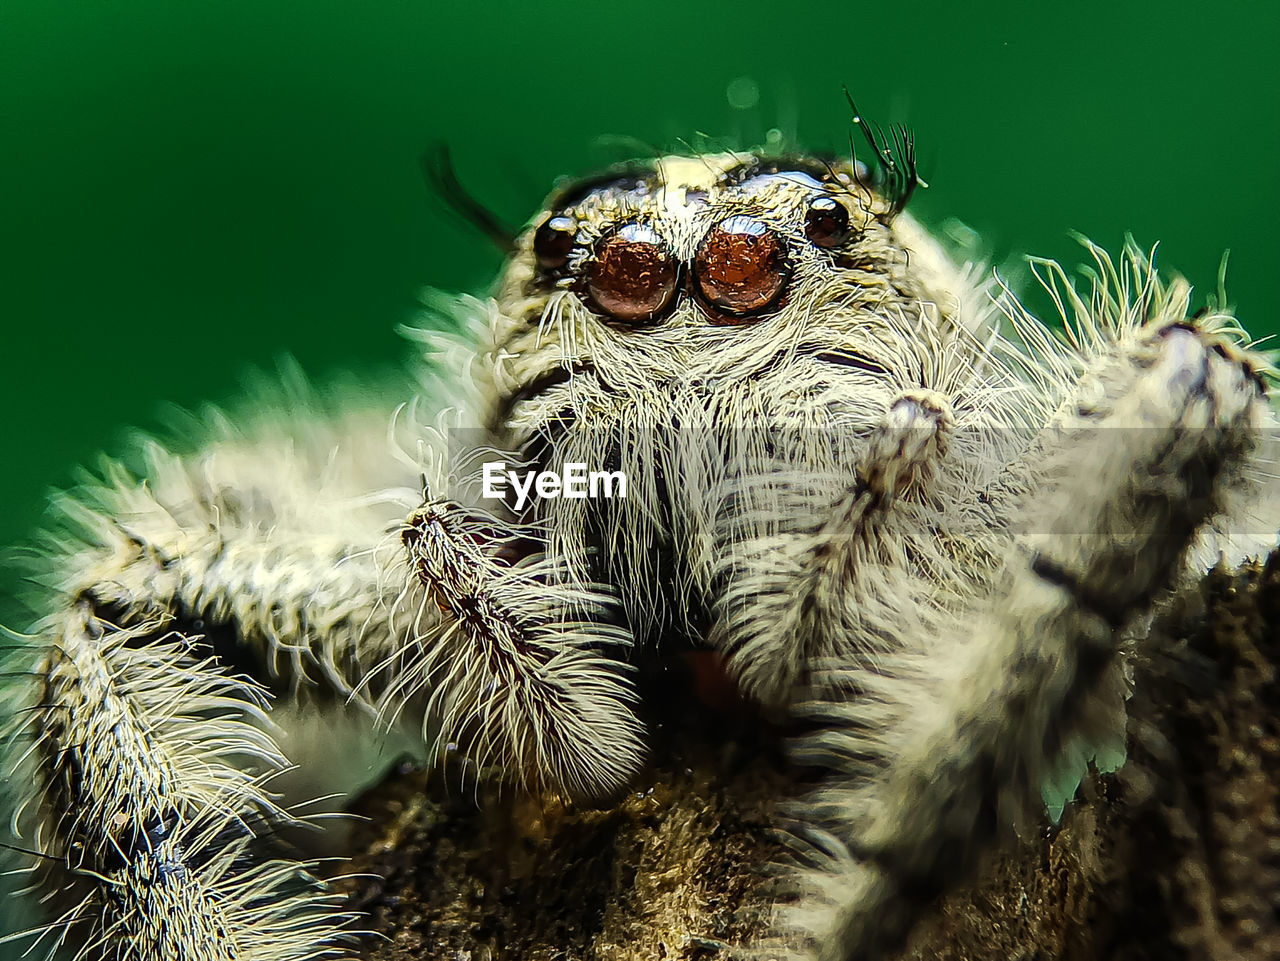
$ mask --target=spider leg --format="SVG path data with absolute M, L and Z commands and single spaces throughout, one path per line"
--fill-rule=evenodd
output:
M 26 941 L 31 956 L 65 945 L 76 958 L 213 961 L 345 957 L 344 915 L 303 862 L 262 856 L 259 843 L 283 823 L 297 823 L 279 804 L 270 781 L 288 765 L 267 719 L 268 683 L 282 692 L 354 692 L 368 663 L 379 664 L 396 641 L 392 618 L 401 586 L 387 578 L 376 549 L 404 508 L 396 487 L 417 482 L 386 449 L 385 415 L 352 415 L 296 433 L 270 431 L 248 442 L 230 429 L 195 457 L 179 458 L 154 445 L 147 453 L 145 484 L 110 466 L 105 481 L 64 500 L 65 530 L 45 543 L 30 602 L 40 616 L 18 654 L 40 679 L 29 698 L 9 690 L 12 766 L 8 779 L 18 807 L 13 822 L 41 856 L 31 887 L 57 918 L 5 940 Z M 216 652 L 203 634 L 233 633 L 234 648 Z M 225 656 L 253 667 L 257 680 L 229 670 Z
M 796 813 L 809 820 L 807 894 L 788 919 L 792 933 L 823 961 L 884 959 L 901 944 L 916 917 L 935 897 L 972 873 L 981 855 L 1013 825 L 1033 815 L 1041 786 L 1067 742 L 1097 733 L 1100 688 L 1113 673 L 1124 633 L 1175 580 L 1200 528 L 1221 512 L 1251 465 L 1271 419 L 1256 360 L 1213 331 L 1198 330 L 1179 313 L 1121 333 L 1019 466 L 1031 480 L 1004 565 L 966 615 L 934 618 L 922 636 L 903 636 L 900 656 L 846 671 L 861 697 L 829 700 L 816 711 L 831 727 L 808 739 L 801 756 L 840 772 Z
M 878 538 L 878 531 L 891 524 L 895 511 L 915 509 L 901 503 L 902 496 L 925 480 L 945 451 L 955 422 L 948 397 L 932 390 L 905 390 L 892 400 L 871 433 L 860 460 L 855 483 L 832 496 L 828 491 L 802 494 L 817 501 L 806 506 L 788 504 L 785 514 L 800 521 L 801 530 L 768 531 L 730 544 L 719 574 L 728 586 L 718 601 L 718 616 L 711 639 L 743 691 L 768 707 L 786 707 L 801 686 L 812 682 L 812 667 L 825 662 L 867 656 L 884 648 L 884 629 L 900 621 L 896 607 L 885 607 L 882 599 L 902 596 L 892 585 L 866 585 L 869 589 L 851 593 L 850 570 L 883 571 L 887 577 L 910 566 L 886 564 L 880 551 L 897 549 L 892 539 Z
M 428 716 L 439 725 L 437 743 L 458 745 L 481 766 L 497 765 L 503 773 L 533 787 L 581 797 L 605 796 L 624 787 L 644 756 L 641 725 L 631 709 L 635 696 L 628 665 L 617 657 L 632 644 L 626 628 L 609 622 L 614 599 L 597 587 L 574 587 L 562 568 L 540 548 L 546 547 L 536 528 L 504 522 L 445 499 L 433 499 L 409 516 L 402 533 L 411 569 L 427 593 L 426 602 L 444 613 L 449 627 L 413 644 L 401 669 L 392 704 L 420 689 L 429 691 Z M 518 561 L 504 557 L 501 548 L 523 545 Z

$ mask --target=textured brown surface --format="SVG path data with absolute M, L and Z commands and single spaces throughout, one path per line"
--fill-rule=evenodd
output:
M 1003 961 L 1280 958 L 1280 686 L 1275 671 L 1280 658 L 1280 554 L 1265 567 L 1210 575 L 1158 625 L 1137 666 L 1130 727 L 1130 760 L 1117 776 L 1090 778 L 1062 821 L 993 860 L 971 889 L 953 894 L 921 922 L 905 957 L 946 961 Z M 578 809 L 509 796 L 458 789 L 459 779 L 402 772 L 364 798 L 362 812 L 373 819 L 362 834 L 367 851 L 347 868 L 383 877 L 347 882 L 358 904 L 388 940 L 369 944 L 367 957 L 381 961 L 601 961 L 728 958 L 730 945 L 749 944 L 768 922 L 768 865 L 782 854 L 769 829 L 772 802 L 798 788 L 773 749 L 777 738 L 749 724 L 723 722 L 679 700 L 683 707 L 656 733 L 655 765 L 625 798 L 605 809 Z

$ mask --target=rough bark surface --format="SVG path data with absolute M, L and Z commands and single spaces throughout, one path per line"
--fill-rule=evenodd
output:
M 1129 728 L 1129 760 L 1117 775 L 1089 777 L 1062 821 L 995 858 L 971 886 L 946 898 L 920 923 L 903 959 L 951 961 L 1175 961 L 1280 958 L 1280 559 L 1278 552 L 1264 565 L 1210 574 L 1160 618 L 1136 665 Z M 804 787 L 784 764 L 776 733 L 756 723 L 708 710 L 689 697 L 669 697 L 656 732 L 653 765 L 632 792 L 612 806 L 593 809 L 458 788 L 459 778 L 403 770 L 364 797 L 359 812 L 370 818 L 357 841 L 366 851 L 343 869 L 369 874 L 344 883 L 384 940 L 367 942 L 366 957 L 378 961 L 633 961 L 730 958 L 732 946 L 750 944 L 769 922 L 770 866 L 786 856 L 771 829 L 774 803 Z

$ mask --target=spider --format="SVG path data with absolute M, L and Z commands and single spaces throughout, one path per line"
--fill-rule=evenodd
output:
M 635 680 L 639 664 L 682 648 L 711 649 L 736 687 L 767 716 L 801 721 L 796 758 L 826 774 L 794 807 L 805 863 L 768 951 L 789 957 L 881 959 L 901 946 L 921 905 L 958 882 L 1038 804 L 1041 788 L 1090 750 L 1123 745 L 1126 651 L 1169 589 L 1213 552 L 1263 526 L 1252 515 L 1271 415 L 1268 362 L 1226 312 L 1190 312 L 1188 283 L 1158 277 L 1151 256 L 1130 245 L 1116 261 L 1093 246 L 1093 289 L 1079 293 L 1055 264 L 1031 262 L 1065 325 L 1055 332 L 974 266 L 960 266 L 904 209 L 918 181 L 909 137 L 867 128 L 874 167 L 801 155 L 666 156 L 560 189 L 516 239 L 493 297 L 435 301 L 450 322 L 416 334 L 424 350 L 417 399 L 390 414 L 380 398 L 352 394 L 328 405 L 301 389 L 276 396 L 257 416 L 203 425 L 208 443 L 188 456 L 149 443 L 137 473 L 115 464 L 59 502 L 63 523 L 42 541 L 28 599 L 37 614 L 16 656 L 36 682 L 17 694 L 11 743 L 20 846 L 36 855 L 30 887 L 50 917 L 24 934 L 30 951 L 146 961 L 348 957 L 352 919 L 307 865 L 269 849 L 274 830 L 299 818 L 272 787 L 289 762 L 271 703 L 350 704 L 530 791 L 602 799 L 624 789 L 646 755 Z

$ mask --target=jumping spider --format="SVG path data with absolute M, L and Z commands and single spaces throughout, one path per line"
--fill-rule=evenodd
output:
M 456 333 L 421 333 L 426 349 L 418 400 L 392 414 L 363 399 L 329 415 L 297 395 L 241 427 L 219 421 L 205 447 L 186 457 L 150 445 L 140 477 L 117 466 L 60 502 L 64 524 L 42 543 L 24 665 L 37 679 L 11 739 L 23 847 L 42 853 L 31 882 L 50 919 L 25 935 L 41 950 L 65 945 L 79 958 L 294 959 L 347 956 L 349 917 L 301 863 L 260 853 L 259 841 L 291 816 L 272 793 L 272 779 L 288 762 L 267 721 L 268 694 L 345 699 L 536 791 L 600 798 L 624 787 L 646 754 L 633 677 L 637 663 L 685 646 L 715 650 L 741 693 L 771 715 L 804 717 L 799 759 L 830 771 L 822 787 L 796 806 L 809 852 L 797 902 L 778 922 L 777 955 L 876 959 L 900 945 L 921 902 L 966 877 L 979 855 L 1029 812 L 1066 754 L 1123 737 L 1124 650 L 1167 590 L 1246 517 L 1270 413 L 1263 360 L 1230 315 L 1190 312 L 1188 284 L 1158 279 L 1149 257 L 1130 247 L 1116 263 L 1096 249 L 1094 289 L 1079 294 L 1052 263 L 1034 264 L 1066 327 L 1055 333 L 974 268 L 959 267 L 903 209 L 916 181 L 908 141 L 876 142 L 877 178 L 861 165 L 796 156 L 668 156 L 560 191 L 516 241 L 493 298 L 451 301 Z M 577 465 L 626 477 L 626 497 L 484 497 L 480 464 L 501 461 L 525 471 L 570 475 Z

